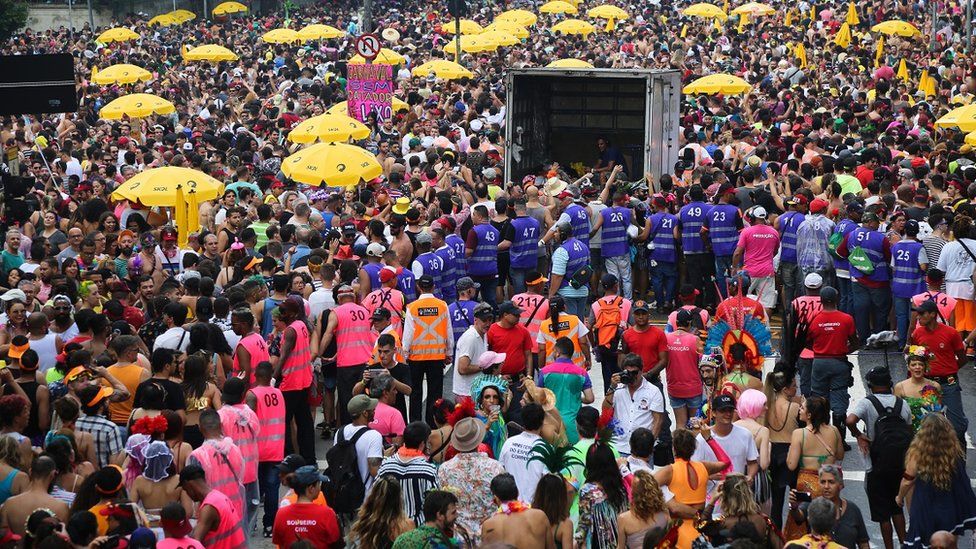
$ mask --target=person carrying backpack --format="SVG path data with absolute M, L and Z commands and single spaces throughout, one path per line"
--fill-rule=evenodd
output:
M 370 428 L 369 424 L 373 421 L 378 400 L 362 394 L 351 397 L 347 405 L 347 410 L 352 419 L 351 423 L 342 427 L 336 433 L 333 447 L 326 453 L 327 467 L 326 474 L 331 480 L 326 497 L 329 504 L 337 513 L 344 526 L 352 523 L 374 481 L 384 456 L 383 439 L 379 432 Z
M 615 373 L 620 372 L 617 359 L 621 334 L 627 327 L 632 304 L 630 300 L 619 295 L 619 280 L 615 275 L 607 273 L 602 276 L 601 281 L 605 294 L 591 305 L 591 310 L 588 320 L 588 327 L 590 331 L 591 343 L 597 359 L 601 364 L 604 386 L 609 386 L 610 377 Z
M 879 523 L 886 549 L 894 549 L 892 531 L 898 534 L 899 543 L 905 539 L 905 520 L 902 508 L 895 503 L 904 469 L 905 455 L 913 436 L 910 407 L 903 399 L 892 394 L 892 382 L 890 371 L 881 365 L 870 370 L 865 377 L 872 394 L 856 403 L 846 420 L 847 426 L 856 438 L 864 459 L 866 472 L 865 487 L 872 521 Z M 857 424 L 864 421 L 864 431 L 859 430 Z

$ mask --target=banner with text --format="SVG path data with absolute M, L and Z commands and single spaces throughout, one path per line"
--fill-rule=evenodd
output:
M 392 101 L 394 89 L 392 66 L 383 64 L 366 64 L 362 65 L 348 65 L 347 92 L 347 105 L 350 116 L 364 123 L 369 115 L 374 113 L 378 122 L 392 117 Z

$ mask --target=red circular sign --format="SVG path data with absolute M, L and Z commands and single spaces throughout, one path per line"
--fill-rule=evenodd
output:
M 381 43 L 379 37 L 373 34 L 366 34 L 361 36 L 356 40 L 355 47 L 358 54 L 367 59 L 373 59 L 378 55 L 381 49 Z

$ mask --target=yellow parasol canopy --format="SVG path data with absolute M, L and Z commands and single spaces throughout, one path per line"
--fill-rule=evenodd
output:
M 183 54 L 185 61 L 209 61 L 213 62 L 238 60 L 238 56 L 230 50 L 222 46 L 210 44 L 194 47 Z
M 99 85 L 122 84 L 131 84 L 140 81 L 148 81 L 152 79 L 152 74 L 148 71 L 135 65 L 129 64 L 116 64 L 101 70 L 92 76 L 92 81 Z
M 387 48 L 382 48 L 377 56 L 372 62 L 373 64 L 394 65 L 404 64 L 405 60 L 401 55 Z M 358 65 L 359 64 L 366 64 L 366 60 L 361 56 L 357 54 L 348 61 L 348 64 Z
M 303 41 L 298 32 L 292 29 L 282 28 L 278 28 L 267 32 L 262 36 L 262 40 L 267 43 L 276 44 L 290 44 Z
M 716 95 L 717 94 L 741 94 L 749 91 L 753 88 L 748 82 L 739 77 L 728 74 L 721 73 L 707 76 L 698 79 L 683 88 L 682 93 L 687 94 Z
M 156 114 L 169 114 L 175 112 L 175 106 L 169 101 L 155 95 L 143 93 L 136 93 L 123 96 L 111 101 L 99 111 L 99 116 L 104 119 L 116 120 L 124 117 L 135 118 L 142 118 Z
M 298 31 L 299 37 L 304 41 L 332 39 L 339 38 L 346 34 L 344 31 L 328 25 L 322 24 L 310 24 Z
M 834 44 L 842 48 L 847 48 L 850 44 L 852 40 L 851 30 L 849 24 L 845 22 L 841 26 L 834 38 Z
M 96 41 L 97 42 L 103 43 L 122 42 L 140 39 L 140 35 L 127 28 L 119 27 L 106 30 L 97 36 Z
M 682 12 L 685 15 L 704 18 L 718 19 L 725 21 L 729 16 L 719 7 L 715 5 L 707 3 L 696 3 L 684 9 Z
M 483 42 L 494 47 L 509 47 L 519 43 L 519 39 L 512 34 L 505 32 L 496 30 L 483 33 L 476 36 Z
M 479 24 L 472 20 L 468 19 L 460 19 L 460 31 L 462 35 L 475 35 L 483 33 L 483 29 Z M 448 34 L 455 34 L 456 26 L 454 20 L 443 23 L 441 26 L 442 31 Z
M 330 114 L 326 113 L 308 119 L 300 123 L 286 137 L 292 142 L 305 144 L 317 141 L 328 142 L 344 142 L 350 139 L 364 139 L 370 136 L 370 129 L 357 120 L 344 114 Z
M 525 39 L 529 37 L 529 33 L 526 28 L 511 22 L 497 21 L 485 27 L 484 28 L 484 33 L 493 32 L 502 32 L 514 36 L 519 39 Z
M 531 12 L 521 9 L 512 9 L 504 12 L 495 17 L 494 22 L 512 22 L 524 27 L 535 25 L 537 21 L 537 16 Z
M 196 18 L 196 14 L 188 10 L 182 9 L 177 9 L 166 14 L 172 17 L 180 23 L 183 23 L 192 20 Z
M 298 182 L 310 185 L 326 185 L 332 187 L 341 187 L 358 184 L 363 180 L 372 180 L 383 173 L 382 167 L 373 154 L 359 147 L 347 144 L 319 143 L 292 154 L 282 162 L 281 169 L 285 176 Z
M 967 134 L 965 138 L 965 143 L 971 145 L 976 146 L 976 131 Z
M 545 67 L 550 68 L 595 68 L 592 64 L 584 60 L 573 58 L 567 58 L 551 62 Z
M 910 23 L 899 20 L 890 20 L 874 25 L 871 29 L 872 31 L 888 35 L 896 35 L 906 37 L 921 36 L 919 29 Z
M 218 197 L 223 191 L 224 185 L 218 180 L 202 172 L 189 168 L 168 166 L 157 168 L 149 169 L 134 176 L 122 184 L 113 192 L 112 197 L 117 200 L 123 199 L 149 206 L 173 207 L 177 205 L 177 187 L 181 186 L 186 193 L 194 192 L 198 201 L 211 200 Z
M 481 37 L 484 35 L 461 35 L 460 40 L 461 51 L 473 53 L 489 51 L 493 51 L 501 46 L 488 42 Z M 452 53 L 456 51 L 457 36 L 446 43 L 443 47 L 445 52 Z
M 576 6 L 568 2 L 561 0 L 553 0 L 542 5 L 539 9 L 539 13 L 556 14 L 575 14 L 579 12 Z
M 212 15 L 228 15 L 236 13 L 244 13 L 249 11 L 247 6 L 235 1 L 230 1 L 228 2 L 224 2 L 216 6 L 212 11 Z
M 181 21 L 172 14 L 168 13 L 155 16 L 148 21 L 149 26 L 157 25 L 164 26 L 171 26 L 175 25 L 180 24 Z
M 347 115 L 348 111 L 348 106 L 347 101 L 343 101 L 334 105 L 327 110 L 325 114 L 336 114 Z M 400 111 L 409 109 L 409 105 L 401 99 L 394 97 L 392 100 L 392 111 L 395 113 Z
M 850 1 L 848 7 L 845 19 L 845 22 L 853 26 L 860 24 L 860 21 L 854 2 Z
M 733 14 L 741 15 L 745 14 L 750 16 L 769 15 L 776 13 L 776 9 L 767 4 L 756 2 L 749 2 L 738 7 L 732 10 Z
M 936 121 L 935 126 L 940 128 L 957 127 L 963 131 L 969 132 L 976 131 L 976 104 L 956 108 L 951 110 Z
M 558 23 L 549 29 L 553 32 L 560 32 L 566 35 L 579 35 L 586 36 L 596 31 L 593 25 L 585 21 L 577 19 L 568 19 Z
M 448 80 L 467 78 L 473 78 L 473 73 L 462 66 L 454 62 L 446 60 L 433 60 L 416 67 L 412 71 L 412 75 L 424 77 L 432 73 L 438 78 Z
M 626 19 L 630 16 L 625 10 L 613 5 L 605 4 L 592 8 L 587 11 L 587 16 L 594 18 L 622 20 Z

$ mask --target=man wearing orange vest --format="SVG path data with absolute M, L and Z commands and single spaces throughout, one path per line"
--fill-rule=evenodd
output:
M 400 334 L 392 322 L 392 315 L 389 309 L 379 308 L 372 312 L 370 319 L 372 326 L 370 337 L 374 343 L 369 365 L 377 364 L 380 360 L 377 347 L 378 338 L 383 335 L 388 334 L 394 339 L 395 358 L 397 362 L 404 362 L 401 352 L 402 344 Z
M 366 308 L 355 302 L 355 293 L 352 287 L 345 284 L 336 289 L 336 299 L 337 305 L 330 316 L 319 350 L 319 356 L 325 356 L 325 351 L 335 336 L 337 346 L 336 362 L 337 370 L 337 398 L 340 403 L 349 401 L 352 397 L 352 390 L 355 384 L 362 379 L 363 373 L 372 354 L 372 341 L 370 337 L 370 313 Z M 343 425 L 349 423 L 351 419 L 344 406 L 340 406 L 340 419 Z
M 223 387 L 221 396 L 223 405 L 218 411 L 222 426 L 222 432 L 232 439 L 241 452 L 244 462 L 244 467 L 241 478 L 245 488 L 245 531 L 250 533 L 257 516 L 257 510 L 260 499 L 258 484 L 259 440 L 261 425 L 255 412 L 244 403 L 247 384 L 243 379 L 236 377 L 229 377 Z
M 412 392 L 409 403 L 410 421 L 422 421 L 423 381 L 427 376 L 429 396 L 425 416 L 428 423 L 433 425 L 432 410 L 433 402 L 443 394 L 443 384 L 444 366 L 451 363 L 454 343 L 449 320 L 447 304 L 433 295 L 434 279 L 429 275 L 423 275 L 415 281 L 420 294 L 419 298 L 408 305 L 404 326 L 402 354 L 410 367 Z
M 199 465 L 205 473 L 208 484 L 213 490 L 221 492 L 228 498 L 228 502 L 238 518 L 239 526 L 243 528 L 243 518 L 245 514 L 244 494 L 245 492 L 242 475 L 244 470 L 244 459 L 239 449 L 232 439 L 223 435 L 220 415 L 214 409 L 205 409 L 200 413 L 199 428 L 204 438 L 204 443 L 190 454 L 187 464 Z
M 402 333 L 403 313 L 405 300 L 402 292 L 396 288 L 398 281 L 398 273 L 396 268 L 386 266 L 381 269 L 378 276 L 382 286 L 372 291 L 363 298 L 362 304 L 369 311 L 370 315 L 381 309 L 389 310 L 393 328 L 397 333 Z
M 246 403 L 256 414 L 262 427 L 258 438 L 258 482 L 260 486 L 260 493 L 265 495 L 264 502 L 263 531 L 265 538 L 270 537 L 278 504 L 278 495 L 280 487 L 280 480 L 276 467 L 284 458 L 285 420 L 285 411 L 284 398 L 280 390 L 270 385 L 273 368 L 269 362 L 257 363 L 254 373 L 256 385 L 252 387 L 246 396 Z
M 200 503 L 197 522 L 193 529 L 191 537 L 201 542 L 209 549 L 244 549 L 248 546 L 246 537 L 241 525 L 242 521 L 239 513 L 226 495 L 212 486 L 204 469 L 196 464 L 187 464 L 180 474 L 179 484 L 193 501 Z

